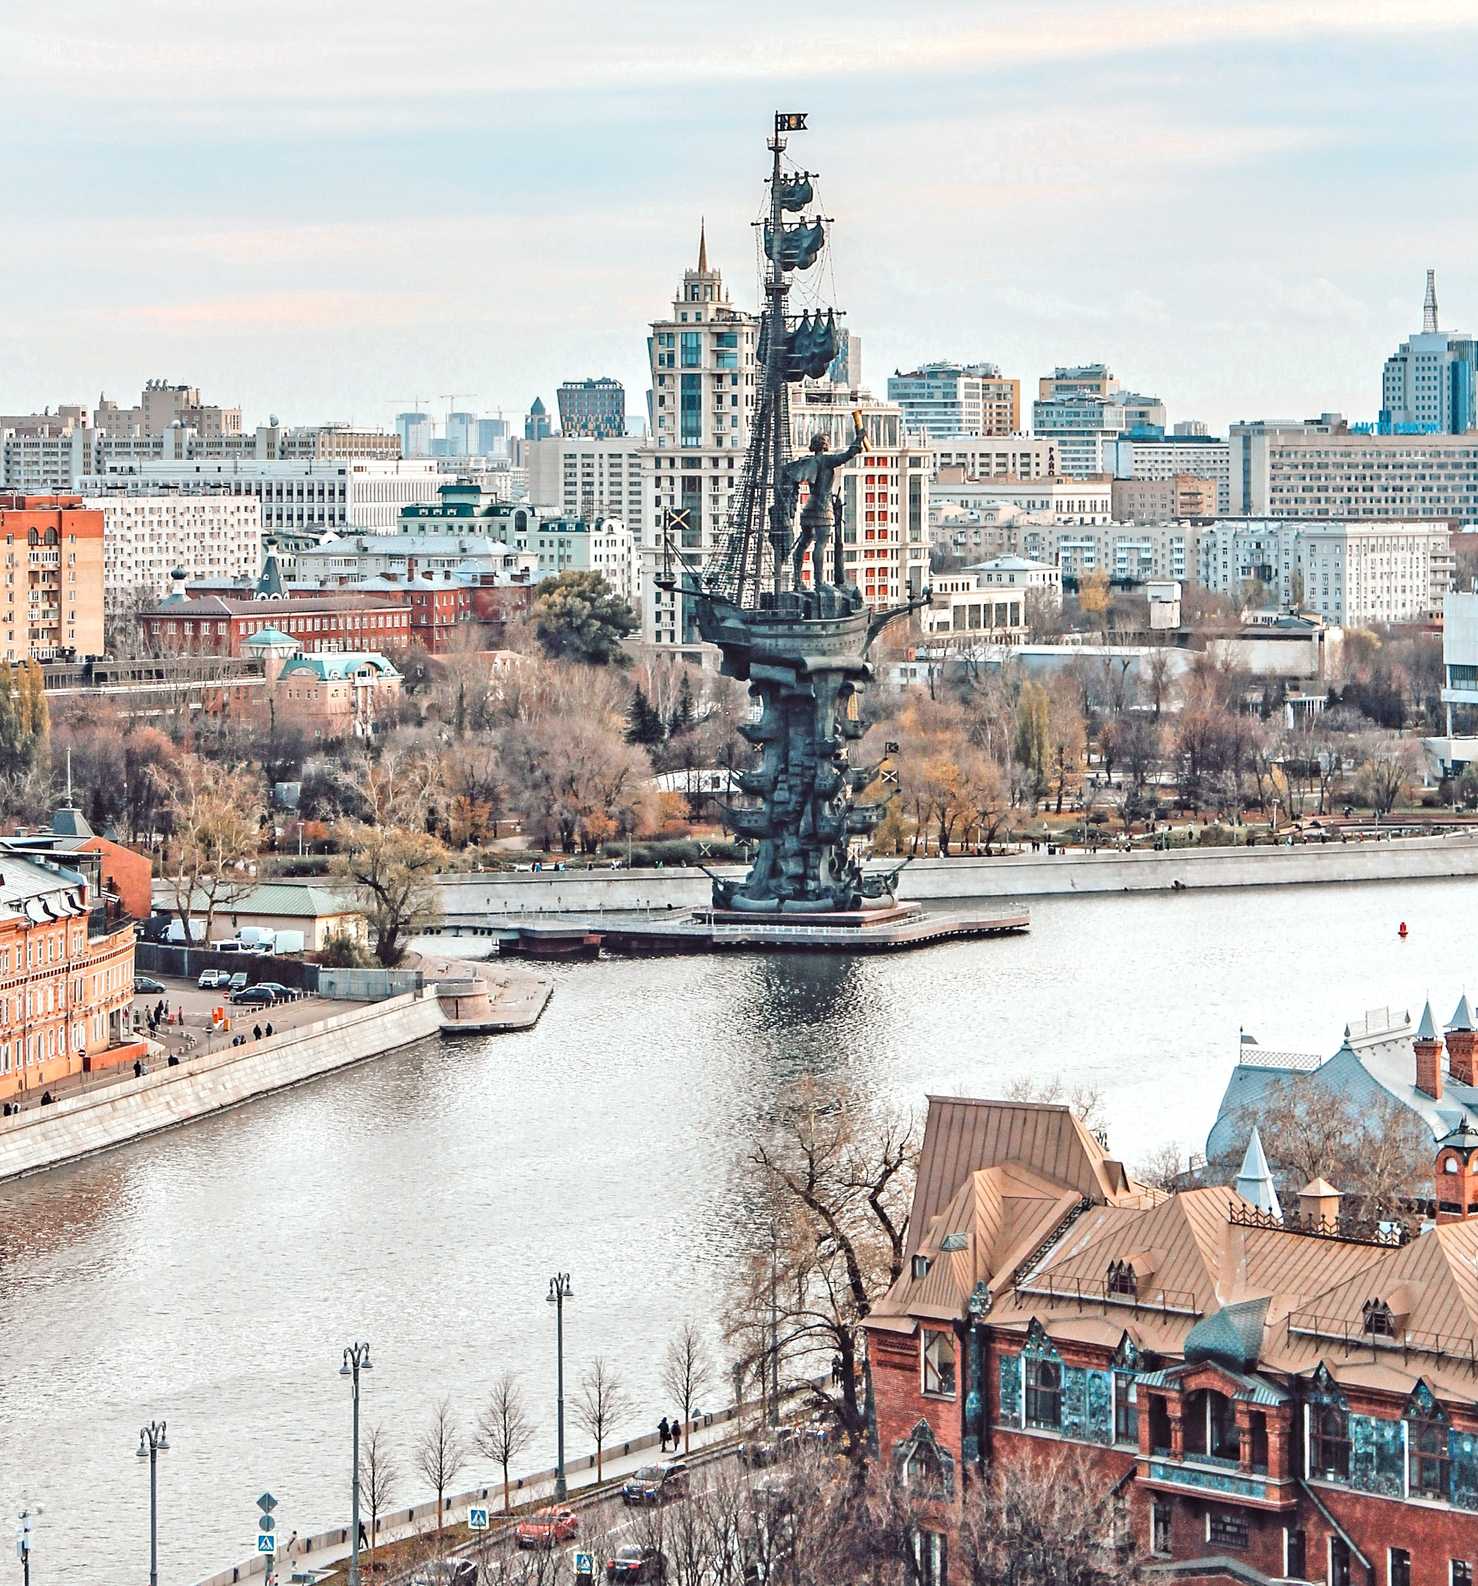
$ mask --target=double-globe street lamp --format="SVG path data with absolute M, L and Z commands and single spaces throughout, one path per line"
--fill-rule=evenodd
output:
M 169 1447 L 166 1432 L 166 1421 L 153 1422 L 141 1429 L 136 1457 L 149 1460 L 150 1514 L 150 1586 L 158 1586 L 157 1543 L 157 1458 L 160 1453 L 168 1451 Z
M 567 1495 L 564 1447 L 564 1412 L 563 1335 L 562 1314 L 564 1301 L 572 1296 L 569 1272 L 557 1274 L 550 1279 L 547 1301 L 556 1307 L 557 1329 L 557 1458 L 554 1495 L 556 1502 L 563 1502 Z
M 344 1349 L 340 1375 L 352 1378 L 352 1448 L 351 1545 L 349 1586 L 360 1586 L 359 1555 L 360 1521 L 360 1474 L 359 1451 L 360 1399 L 360 1372 L 372 1369 L 368 1343 L 354 1343 Z

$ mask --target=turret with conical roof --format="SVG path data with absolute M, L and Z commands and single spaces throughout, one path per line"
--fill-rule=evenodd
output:
M 1254 1124 L 1235 1184 L 1236 1192 L 1262 1213 L 1281 1219 L 1282 1212 L 1258 1129 Z

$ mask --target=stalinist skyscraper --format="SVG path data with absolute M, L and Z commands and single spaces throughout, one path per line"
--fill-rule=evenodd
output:
M 757 318 L 732 307 L 719 270 L 709 265 L 705 233 L 701 225 L 696 267 L 686 270 L 668 316 L 652 323 L 648 344 L 651 383 L 648 395 L 649 449 L 645 458 L 644 495 L 649 542 L 643 549 L 643 637 L 654 643 L 681 648 L 695 645 L 698 638 L 681 595 L 656 588 L 655 578 L 664 531 L 698 566 L 723 538 L 731 497 L 741 478 L 756 395 Z

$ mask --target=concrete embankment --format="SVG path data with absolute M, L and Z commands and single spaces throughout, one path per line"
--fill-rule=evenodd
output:
M 440 1032 L 444 1015 L 434 990 L 426 990 L 341 1014 L 239 1047 L 196 1058 L 45 1107 L 0 1120 L 0 1181 L 43 1171 L 194 1120 L 382 1054 Z
M 1304 844 L 1292 847 L 1189 848 L 1090 855 L 1082 852 L 914 860 L 899 876 L 898 897 L 906 902 L 986 898 L 1017 899 L 1079 894 L 1478 876 L 1478 833 L 1446 836 Z M 710 901 L 711 883 L 702 869 L 603 870 L 449 874 L 441 879 L 441 901 L 445 924 L 476 926 L 496 917 L 702 907 Z M 726 865 L 719 873 L 738 876 L 743 870 Z

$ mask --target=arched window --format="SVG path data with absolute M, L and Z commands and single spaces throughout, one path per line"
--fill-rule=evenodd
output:
M 1111 1262 L 1108 1269 L 1107 1284 L 1108 1294 L 1137 1297 L 1137 1277 L 1132 1264 L 1116 1260 Z
M 1062 1369 L 1060 1362 L 1036 1357 L 1028 1357 L 1026 1361 L 1026 1420 L 1028 1425 L 1057 1431 L 1061 1425 Z
M 28 532 L 28 545 L 34 547 L 40 545 L 40 537 L 38 531 L 33 527 Z
M 57 530 L 52 527 L 48 527 L 45 532 L 44 539 L 44 543 L 48 546 L 55 546 L 59 544 L 59 536 Z

